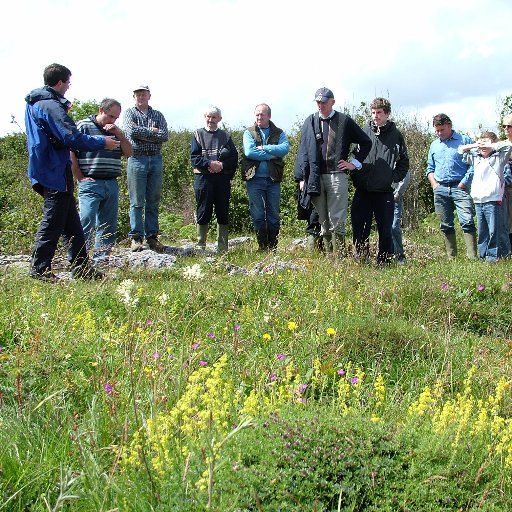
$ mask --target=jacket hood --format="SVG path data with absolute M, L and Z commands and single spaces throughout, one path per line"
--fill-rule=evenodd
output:
M 392 121 L 387 121 L 387 122 L 384 126 L 378 127 L 373 121 L 369 121 L 369 125 L 373 132 L 379 135 L 380 133 L 384 133 L 394 128 L 396 124 Z
M 25 98 L 25 100 L 28 104 L 33 105 L 38 102 L 44 100 L 55 100 L 60 103 L 68 110 L 71 105 L 71 103 L 49 86 L 43 86 L 45 87 L 35 89 L 30 92 Z

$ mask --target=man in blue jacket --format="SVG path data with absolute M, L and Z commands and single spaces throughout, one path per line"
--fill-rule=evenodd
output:
M 84 236 L 73 193 L 73 179 L 69 154 L 69 150 L 82 150 L 117 149 L 121 144 L 112 136 L 90 136 L 79 132 L 74 122 L 67 113 L 72 104 L 63 96 L 70 87 L 71 71 L 61 64 L 51 64 L 44 69 L 44 87 L 33 90 L 24 98 L 27 103 L 25 117 L 29 158 L 28 173 L 33 189 L 44 197 L 44 214 L 37 233 L 30 272 L 30 276 L 43 281 L 54 282 L 58 280 L 51 270 L 52 261 L 61 234 L 68 252 L 68 257 L 73 275 L 80 278 L 90 279 L 102 277 L 102 274 L 89 265 Z

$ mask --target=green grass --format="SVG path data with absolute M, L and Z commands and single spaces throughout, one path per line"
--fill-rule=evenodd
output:
M 251 270 L 261 263 L 262 255 L 240 246 L 210 264 L 200 257 L 179 260 L 175 268 L 161 271 L 121 271 L 103 283 L 71 282 L 53 285 L 30 280 L 23 271 L 10 268 L 0 274 L 0 511 L 215 510 L 223 511 L 386 510 L 511 510 L 512 439 L 510 387 L 512 336 L 512 262 L 506 261 L 493 265 L 463 259 L 447 262 L 438 247 L 440 237 L 424 232 L 407 236 L 408 265 L 381 269 L 348 259 L 336 260 L 282 246 L 264 262 L 293 261 L 304 269 L 228 276 L 226 262 Z M 198 262 L 203 276 L 196 280 L 184 279 L 184 268 Z

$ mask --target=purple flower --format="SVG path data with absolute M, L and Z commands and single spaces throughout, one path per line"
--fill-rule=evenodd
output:
M 276 373 L 272 373 L 270 377 L 270 381 L 272 382 L 276 380 L 277 376 L 277 374 Z
M 448 291 L 449 287 L 448 283 L 444 282 L 441 285 L 442 290 L 446 291 L 447 289 Z
M 302 394 L 307 388 L 308 386 L 308 384 L 300 384 L 298 390 L 298 392 Z
M 199 365 L 204 366 L 205 366 L 209 363 L 206 361 L 200 360 L 199 363 Z
M 147 326 L 148 325 L 153 325 L 154 321 L 149 319 L 146 321 Z
M 212 339 L 216 338 L 215 337 L 215 334 L 210 332 L 210 333 L 207 334 L 208 337 Z
M 104 385 L 104 389 L 105 393 L 110 394 L 112 394 L 113 390 L 113 386 L 109 383 L 107 383 Z
M 358 377 L 354 377 L 351 379 L 351 383 L 355 385 L 356 384 L 359 382 L 359 378 Z
M 234 330 L 237 331 L 240 329 L 240 325 L 239 324 L 235 324 L 237 325 L 234 325 Z
M 480 292 L 484 291 L 485 289 L 485 285 L 481 284 L 479 284 L 477 288 L 477 291 Z
M 337 374 L 341 376 L 345 375 L 346 371 L 342 368 L 341 368 L 337 370 Z
M 286 357 L 286 355 L 282 353 L 278 353 L 276 356 L 279 361 L 283 361 Z
M 196 342 L 192 344 L 192 349 L 194 349 L 194 350 L 198 348 L 199 344 L 199 343 Z

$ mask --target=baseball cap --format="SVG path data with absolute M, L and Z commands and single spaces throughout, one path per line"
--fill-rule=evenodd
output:
M 150 92 L 149 86 L 147 85 L 139 85 L 134 88 L 133 91 L 134 92 L 145 90 L 149 92 Z
M 324 102 L 328 101 L 328 99 L 333 99 L 334 97 L 333 92 L 329 89 L 325 87 L 321 87 L 323 88 L 318 89 L 315 94 L 315 101 Z

